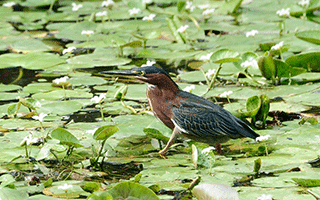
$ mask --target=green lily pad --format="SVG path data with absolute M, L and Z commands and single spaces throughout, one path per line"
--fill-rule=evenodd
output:
M 132 200 L 160 200 L 160 198 L 150 189 L 144 186 L 137 183 L 128 181 L 129 182 L 125 182 L 119 183 L 110 190 L 108 191 L 112 196 L 115 199 L 119 199 L 119 198 L 123 199 Z
M 105 140 L 112 136 L 112 135 L 118 131 L 119 131 L 119 128 L 117 126 L 113 125 L 108 125 L 100 127 L 95 131 L 95 132 L 93 136 L 94 139 L 97 140 Z
M 90 30 L 95 31 L 97 26 L 97 24 L 93 22 L 85 21 L 84 22 L 72 24 L 73 25 L 68 26 L 61 30 L 56 34 L 55 35 L 56 38 L 61 39 L 65 39 L 81 41 L 85 41 L 89 39 L 90 40 L 94 35 L 89 36 L 80 33 L 85 30 Z
M 306 53 L 303 53 L 291 56 L 284 61 L 289 65 L 293 67 L 297 67 L 306 69 L 309 71 L 319 72 L 320 70 L 320 66 L 319 62 L 320 52 L 310 52 Z
M 71 114 L 78 111 L 84 106 L 80 101 L 76 100 L 70 100 L 68 101 L 50 102 L 46 102 L 42 103 L 42 105 L 37 111 L 41 113 L 48 113 L 60 115 L 66 115 Z
M 223 63 L 232 62 L 236 62 L 242 59 L 238 57 L 239 55 L 239 53 L 228 49 L 222 49 L 213 53 L 210 58 L 214 63 Z
M 296 37 L 298 37 L 298 38 L 306 41 L 312 43 L 319 45 L 320 43 L 320 31 L 318 30 L 312 30 L 308 31 L 304 31 L 296 33 Z
M 2 54 L 0 57 L 0 69 L 2 68 L 6 68 L 14 66 L 20 66 L 24 68 L 32 70 L 49 68 L 56 65 L 61 64 L 66 62 L 57 55 L 49 53 L 36 53 L 38 52 L 33 53 L 31 52 L 27 54 L 16 54 L 12 53 Z
M 68 146 L 73 146 L 77 148 L 84 146 L 82 145 L 81 145 L 78 139 L 72 134 L 68 131 L 62 128 L 56 128 L 58 129 L 54 129 L 51 133 L 51 137 L 60 141 L 61 144 L 64 144 Z

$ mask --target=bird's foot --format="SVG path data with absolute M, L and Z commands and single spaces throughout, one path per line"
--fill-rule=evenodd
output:
M 158 152 L 160 153 L 159 154 L 161 158 L 166 159 L 167 159 L 166 155 L 167 151 L 163 150 L 162 150 Z

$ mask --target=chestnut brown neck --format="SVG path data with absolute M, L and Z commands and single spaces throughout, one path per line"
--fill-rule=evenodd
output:
M 173 98 L 179 90 L 180 90 L 178 86 L 171 78 L 164 74 L 151 74 L 146 76 L 148 78 L 137 78 L 155 87 L 155 88 L 151 90 L 156 90 L 158 94 L 156 95 L 160 95 L 159 98 L 163 97 L 167 99 Z

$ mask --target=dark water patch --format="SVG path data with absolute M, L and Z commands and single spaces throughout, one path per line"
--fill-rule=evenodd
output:
M 19 67 L 12 67 L 8 68 L 0 69 L 0 83 L 5 84 L 14 84 L 22 86 L 25 86 L 32 82 L 36 80 L 36 76 L 37 72 L 33 70 L 30 70 Z

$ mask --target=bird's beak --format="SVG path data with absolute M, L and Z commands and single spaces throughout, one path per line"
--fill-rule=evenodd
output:
M 107 71 L 99 72 L 103 74 L 117 75 L 132 76 L 139 76 L 140 74 L 133 70 L 120 70 L 116 71 Z

